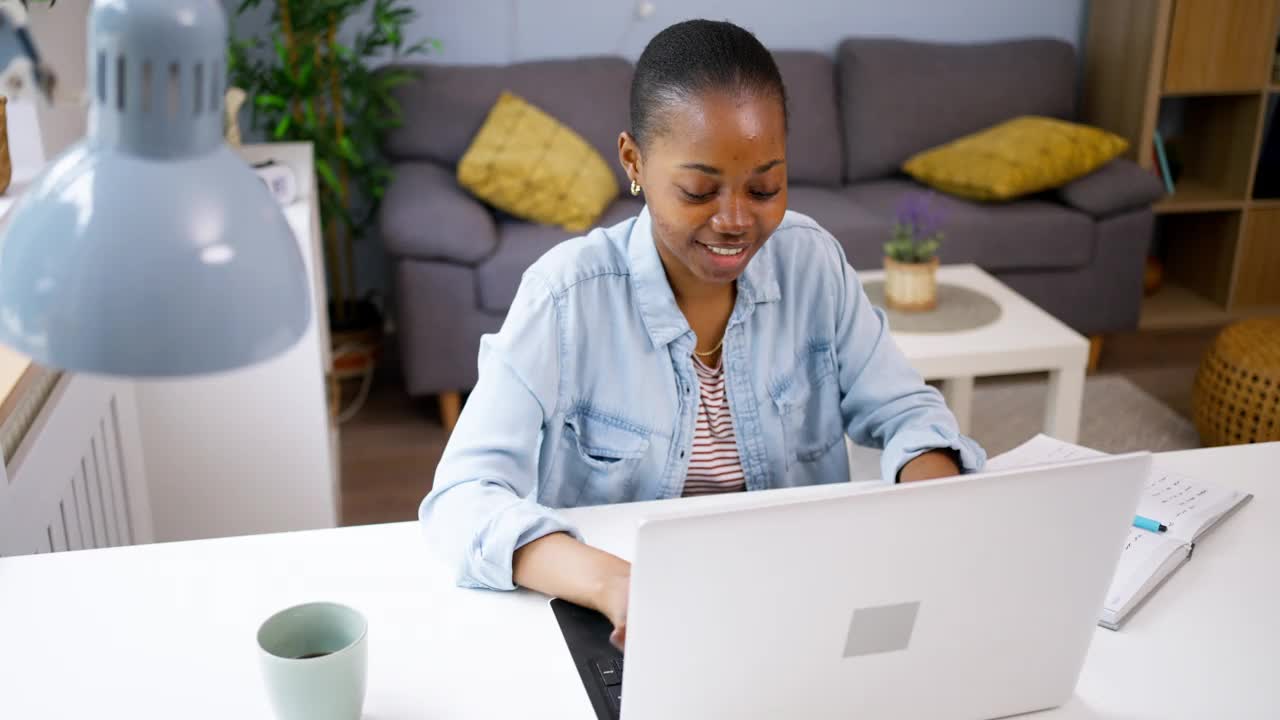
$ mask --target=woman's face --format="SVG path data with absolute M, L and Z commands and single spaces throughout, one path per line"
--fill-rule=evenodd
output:
M 669 276 L 684 281 L 693 280 L 720 285 L 733 283 L 781 222 L 787 206 L 785 154 L 786 127 L 781 100 L 770 94 L 713 93 L 666 110 L 664 130 L 650 140 L 643 156 L 628 132 L 620 137 L 620 157 L 630 176 L 640 182 L 652 220 L 654 235 Z

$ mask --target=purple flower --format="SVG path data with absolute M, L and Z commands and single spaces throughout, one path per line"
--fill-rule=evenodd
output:
M 933 235 L 940 230 L 945 219 L 945 212 L 938 200 L 936 193 L 913 191 L 902 196 L 897 205 L 896 222 L 904 228 L 912 238 L 918 241 Z

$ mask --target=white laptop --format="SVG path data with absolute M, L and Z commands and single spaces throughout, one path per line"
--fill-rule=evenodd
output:
M 864 490 L 809 500 L 775 502 L 790 491 L 763 492 L 759 506 L 649 518 L 639 527 L 633 564 L 625 659 L 607 644 L 609 625 L 600 615 L 557 600 L 552 604 L 591 701 L 600 718 L 708 718 L 927 718 L 931 720 L 994 718 L 1058 706 L 1072 695 L 1150 465 L 1148 452 Z

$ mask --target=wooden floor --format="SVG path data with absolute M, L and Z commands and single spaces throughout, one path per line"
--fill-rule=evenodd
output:
M 366 405 L 356 417 L 341 427 L 342 523 L 354 525 L 415 519 L 417 506 L 428 490 L 447 437 L 440 423 L 433 398 L 414 401 L 402 390 L 398 367 L 383 368 L 375 382 Z M 1210 330 L 1147 332 L 1107 336 L 1098 372 L 1122 375 L 1181 414 L 1191 416 L 1191 388 L 1200 359 L 1217 331 Z

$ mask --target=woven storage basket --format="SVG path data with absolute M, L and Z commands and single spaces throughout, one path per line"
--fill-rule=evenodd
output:
M 1280 440 L 1280 318 L 1256 318 L 1233 324 L 1220 333 L 1200 365 L 1193 390 L 1194 421 L 1204 445 L 1227 445 Z

